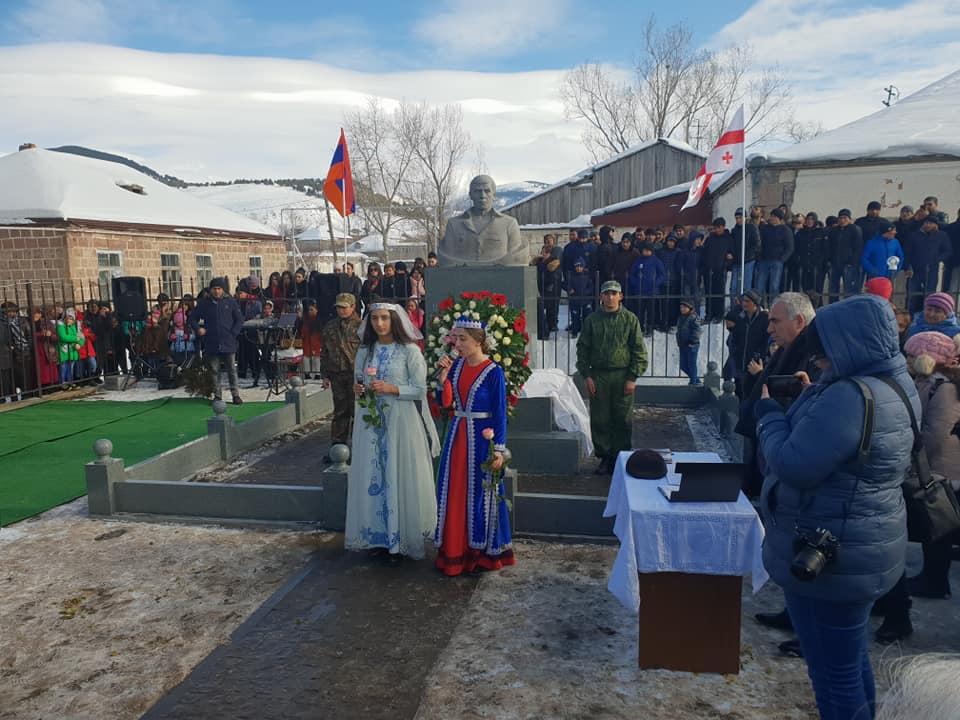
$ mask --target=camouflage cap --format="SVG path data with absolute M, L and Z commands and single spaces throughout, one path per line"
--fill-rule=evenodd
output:
M 356 305 L 356 300 L 353 294 L 349 293 L 338 293 L 335 300 L 335 305 L 339 307 L 352 307 Z
M 602 284 L 601 289 L 601 293 L 610 292 L 622 292 L 621 286 L 619 282 L 614 280 L 608 280 Z

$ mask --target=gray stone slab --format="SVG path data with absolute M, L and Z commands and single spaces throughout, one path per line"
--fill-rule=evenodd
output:
M 508 432 L 524 431 L 537 432 L 547 432 L 555 430 L 553 408 L 554 399 L 549 397 L 537 397 L 535 398 L 521 398 L 518 402 L 513 415 L 508 422 Z
M 635 390 L 635 403 L 643 404 L 665 405 L 687 407 L 697 407 L 706 403 L 713 397 L 712 393 L 703 387 L 699 387 L 683 385 L 638 385 Z
M 527 321 L 527 331 L 532 339 L 528 347 L 531 357 L 531 367 L 538 367 L 538 343 L 534 340 L 537 336 L 537 307 L 538 293 L 535 267 L 480 266 L 474 267 L 426 268 L 425 283 L 427 289 L 426 314 L 428 319 L 437 312 L 438 303 L 450 295 L 458 298 L 463 291 L 488 291 L 505 294 L 509 304 L 525 309 Z
M 614 519 L 602 516 L 607 501 L 607 497 L 597 497 L 573 495 L 517 493 L 514 498 L 514 522 L 515 532 L 523 534 L 576 535 L 584 536 L 609 537 L 613 536 Z
M 229 445 L 233 453 L 241 452 L 245 450 L 259 445 L 273 437 L 296 427 L 296 408 L 291 404 L 284 404 L 276 410 L 258 416 L 239 424 L 235 425 L 231 432 L 231 441 Z
M 285 486 L 243 485 L 150 481 L 126 481 L 114 484 L 115 513 L 125 513 L 203 517 L 213 519 L 256 520 L 282 522 L 309 522 L 320 523 L 324 516 L 324 488 L 315 486 Z
M 165 452 L 125 469 L 126 479 L 169 481 L 177 481 L 192 474 L 198 470 L 220 462 L 221 458 L 220 440 L 218 435 L 209 435 Z
M 508 433 L 507 444 L 513 454 L 512 464 L 519 472 L 551 474 L 575 474 L 578 470 L 581 452 L 579 435 L 562 431 L 536 432 L 512 431 Z

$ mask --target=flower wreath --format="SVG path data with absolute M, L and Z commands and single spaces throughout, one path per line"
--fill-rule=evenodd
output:
M 492 360 L 500 365 L 505 375 L 508 411 L 511 415 L 519 399 L 521 389 L 531 374 L 529 363 L 530 357 L 527 347 L 530 338 L 526 330 L 526 317 L 524 311 L 508 305 L 506 295 L 487 291 L 474 292 L 462 292 L 459 299 L 449 296 L 438 304 L 438 313 L 434 315 L 428 325 L 425 351 L 428 364 L 433 366 L 443 355 L 452 352 L 453 342 L 450 332 L 457 317 L 468 316 L 483 323 L 486 329 L 487 341 L 485 348 Z

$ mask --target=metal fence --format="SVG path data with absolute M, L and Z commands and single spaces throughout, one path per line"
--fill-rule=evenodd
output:
M 640 318 L 648 361 L 647 377 L 659 378 L 690 379 L 681 369 L 679 348 L 676 333 L 680 302 L 685 299 L 693 300 L 701 327 L 700 345 L 697 358 L 698 376 L 702 378 L 709 362 L 715 362 L 719 371 L 723 372 L 731 353 L 726 342 L 729 335 L 723 319 L 728 310 L 740 308 L 739 294 L 731 288 L 728 275 L 722 293 L 705 293 L 698 283 L 697 292 L 685 294 L 667 292 L 646 296 L 626 294 L 622 303 Z M 591 312 L 601 311 L 597 294 L 586 299 L 564 295 L 538 296 L 538 321 L 539 333 L 536 340 L 541 367 L 560 369 L 569 374 L 576 372 L 578 328 Z M 891 302 L 900 313 L 915 315 L 923 310 L 923 297 L 939 290 L 943 279 L 942 275 L 925 287 L 912 284 L 903 277 L 895 284 Z M 802 290 L 795 286 L 783 288 L 783 292 L 789 291 L 802 292 L 809 297 L 815 309 L 855 294 L 844 292 L 831 293 L 827 277 L 820 291 Z M 762 294 L 763 308 L 768 308 L 776 296 Z M 732 377 L 733 370 L 726 367 L 725 377 Z M 599 287 L 599 277 L 595 274 L 593 287 Z M 951 291 L 951 296 L 958 300 L 957 291 Z

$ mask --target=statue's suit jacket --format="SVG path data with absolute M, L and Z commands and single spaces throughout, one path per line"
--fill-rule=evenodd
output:
M 474 217 L 469 210 L 462 214 L 452 217 L 448 220 L 443 238 L 438 247 L 438 262 L 445 267 L 468 264 L 496 264 L 514 266 L 526 266 L 530 261 L 528 245 L 522 241 L 518 224 L 515 218 L 493 210 L 479 217 Z

